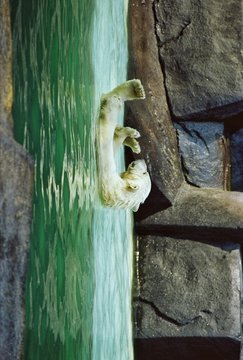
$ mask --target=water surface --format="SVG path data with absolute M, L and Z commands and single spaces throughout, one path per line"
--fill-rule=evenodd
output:
M 126 79 L 127 51 L 126 17 L 127 13 L 127 1 L 95 0 L 84 1 L 70 0 L 21 0 L 12 3 L 14 50 L 14 127 L 16 139 L 30 151 L 36 163 L 33 221 L 26 290 L 25 359 L 63 359 L 132 360 L 131 291 L 132 261 L 132 223 L 130 211 L 105 209 L 101 206 L 97 192 L 97 179 L 95 145 L 95 131 L 100 95 Z M 118 167 L 123 168 L 123 153 L 121 152 Z

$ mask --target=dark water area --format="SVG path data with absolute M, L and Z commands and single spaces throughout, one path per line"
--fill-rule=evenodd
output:
M 16 139 L 28 149 L 35 161 L 35 187 L 33 203 L 33 220 L 26 291 L 25 359 L 67 359 L 128 360 L 133 358 L 132 343 L 131 308 L 132 253 L 132 220 L 130 212 L 102 208 L 100 204 L 97 189 L 95 134 L 100 95 L 126 79 L 127 51 L 126 16 L 128 3 L 121 0 L 114 2 L 106 0 L 101 3 L 97 1 L 57 0 L 53 1 L 43 0 L 12 2 L 13 43 L 14 59 L 14 130 Z M 124 167 L 123 153 L 121 152 L 118 166 Z

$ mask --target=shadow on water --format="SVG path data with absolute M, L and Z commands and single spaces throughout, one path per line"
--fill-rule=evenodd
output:
M 119 0 L 113 5 L 111 1 L 39 0 L 22 0 L 12 3 L 13 43 L 14 57 L 14 129 L 16 139 L 26 147 L 35 159 L 36 167 L 32 234 L 26 288 L 26 310 L 25 359 L 106 360 L 132 360 L 131 301 L 132 255 L 132 221 L 130 212 L 103 209 L 98 201 L 95 150 L 95 127 L 100 95 L 126 79 L 127 45 L 125 25 L 126 21 L 127 1 Z M 120 158 L 120 168 L 124 166 L 122 152 Z

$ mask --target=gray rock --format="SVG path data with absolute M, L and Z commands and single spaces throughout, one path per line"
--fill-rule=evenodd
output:
M 163 346 L 163 339 L 176 338 L 179 342 L 182 351 L 187 343 L 187 337 L 201 338 L 201 345 L 211 348 L 211 353 L 219 340 L 223 338 L 236 343 L 239 354 L 241 332 L 240 315 L 241 267 L 240 246 L 232 243 L 219 246 L 215 246 L 211 243 L 200 243 L 188 240 L 181 240 L 158 236 L 144 236 L 139 238 L 139 275 L 140 291 L 136 306 L 136 331 L 135 338 L 140 339 L 161 339 L 161 358 L 164 358 Z M 196 346 L 194 354 L 187 357 L 164 357 L 170 359 L 199 359 L 201 354 Z M 219 358 L 220 350 L 216 350 L 214 360 Z M 230 356 L 223 359 L 239 359 L 239 357 Z M 226 355 L 228 347 L 223 347 Z M 187 355 L 193 349 L 189 348 Z M 151 353 L 150 359 L 154 358 Z
M 176 198 L 173 206 L 163 211 L 159 212 L 144 219 L 137 223 L 137 232 L 149 234 L 170 234 L 176 236 L 203 239 L 208 236 L 213 236 L 217 239 L 226 239 L 230 236 L 231 240 L 236 240 L 242 243 L 243 237 L 243 193 L 239 192 L 224 191 L 218 189 L 198 188 L 188 185 L 184 185 L 181 189 Z
M 242 191 L 243 193 L 243 129 L 238 130 L 238 131 L 231 135 L 230 139 L 231 159 L 231 164 L 232 168 L 231 172 L 232 176 L 232 190 L 237 191 Z
M 23 354 L 24 314 L 25 280 L 26 266 L 28 251 L 28 247 L 32 215 L 32 197 L 34 178 L 34 169 L 33 162 L 25 150 L 18 144 L 14 141 L 12 131 L 12 118 L 11 114 L 12 102 L 12 57 L 11 34 L 9 10 L 9 0 L 2 0 L 0 4 L 0 358 L 4 360 L 21 359 Z
M 226 2 L 221 2 L 217 0 L 190 0 L 186 1 L 176 0 L 167 0 L 163 1 L 155 0 L 154 5 L 156 20 L 156 28 L 159 41 L 160 57 L 164 67 L 166 86 L 171 107 L 174 116 L 179 119 L 190 120 L 194 118 L 204 120 L 222 119 L 243 112 L 243 83 L 242 30 L 242 0 L 230 0 Z
M 141 135 L 140 142 L 142 150 L 140 157 L 145 158 L 153 182 L 159 191 L 156 196 L 157 201 L 163 203 L 163 197 L 169 202 L 173 202 L 179 188 L 184 180 L 179 157 L 177 145 L 176 133 L 171 120 L 166 98 L 164 86 L 164 79 L 158 57 L 158 52 L 156 36 L 154 30 L 154 17 L 152 9 L 152 2 L 142 2 L 138 0 L 129 1 L 129 52 L 130 56 L 129 67 L 129 78 L 139 78 L 144 86 L 146 96 L 145 100 L 133 102 L 128 102 L 129 112 L 127 119 L 127 124 L 136 128 L 140 131 Z
M 190 184 L 200 187 L 220 188 L 226 190 L 227 188 L 227 172 L 228 168 L 227 163 L 228 155 L 227 142 L 224 136 L 224 127 L 223 123 L 197 122 L 181 122 L 175 124 L 177 130 L 179 146 L 179 149 L 186 179 Z
M 4 360 L 20 359 L 22 349 L 22 345 L 24 318 L 24 304 L 26 264 L 28 251 L 28 245 L 31 225 L 32 211 L 33 170 L 33 163 L 29 156 L 24 149 L 11 138 L 7 138 L 5 133 L 0 130 L 0 275 L 0 354 Z

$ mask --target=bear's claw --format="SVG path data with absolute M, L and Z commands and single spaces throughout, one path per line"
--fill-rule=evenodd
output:
M 138 138 L 140 137 L 140 133 L 136 129 L 129 127 L 121 127 L 117 126 L 115 129 L 115 136 L 118 137 L 122 138 L 123 136 L 124 140 L 126 137 L 136 138 Z
M 139 143 L 135 138 L 128 137 L 124 140 L 123 145 L 130 147 L 133 152 L 138 154 L 139 152 L 140 154 L 141 150 Z
M 140 80 L 134 79 L 136 80 L 133 80 L 134 93 L 135 93 L 136 98 L 140 99 L 144 99 L 145 97 L 145 92 Z

